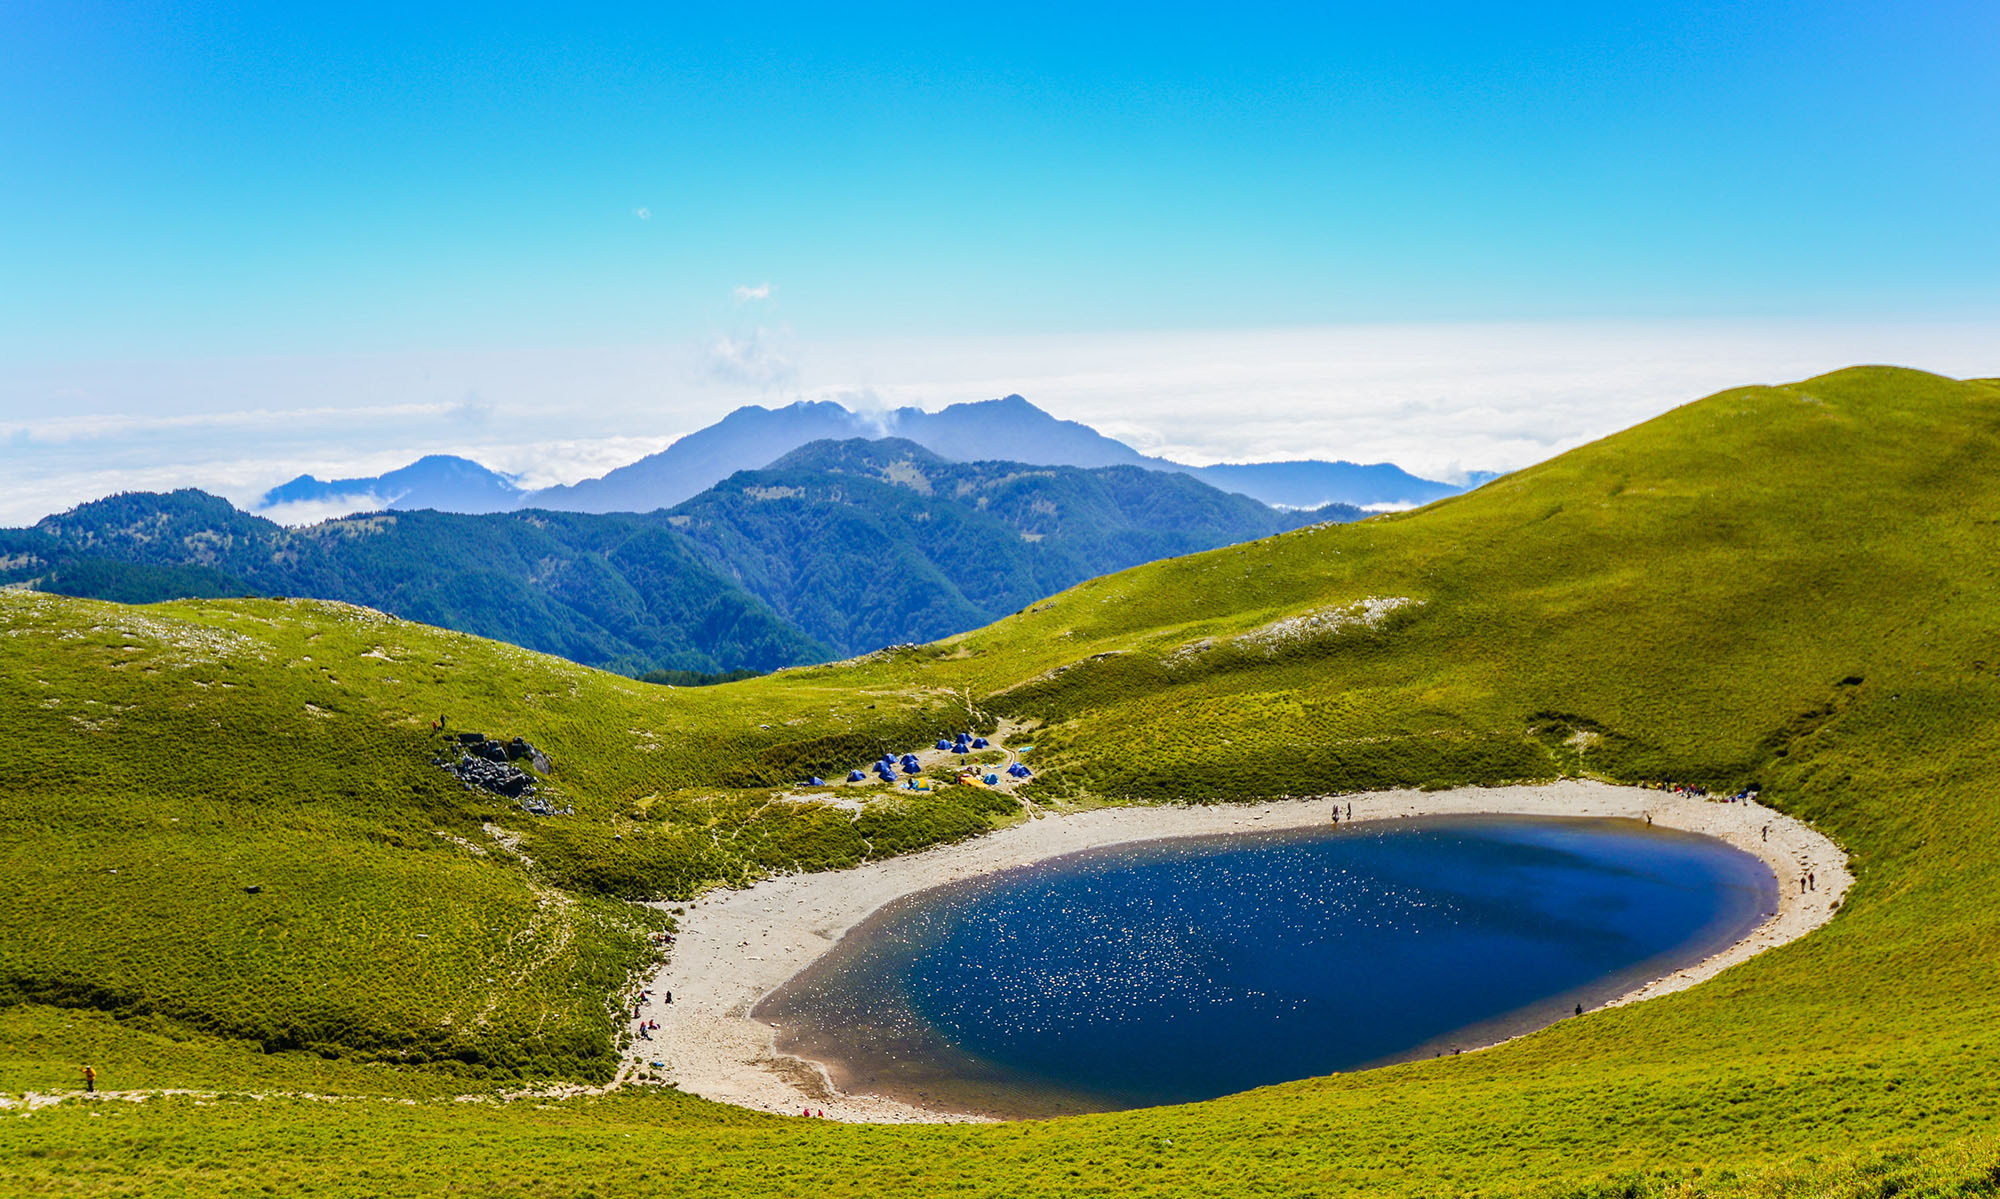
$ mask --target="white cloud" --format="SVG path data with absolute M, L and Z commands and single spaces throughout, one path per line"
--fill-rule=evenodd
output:
M 496 413 L 496 405 L 475 390 L 468 389 L 459 399 L 445 410 L 444 415 L 457 421 L 484 422 L 490 420 Z
M 768 281 L 755 286 L 741 285 L 734 288 L 733 294 L 738 303 L 769 300 L 773 292 L 773 287 Z
M 1081 421 L 1148 452 L 1195 464 L 1313 458 L 1395 463 L 1418 474 L 1457 481 L 1469 470 L 1515 470 L 1732 385 L 1791 381 L 1862 362 L 1898 363 L 1960 377 L 1995 374 L 2000 365 L 2000 321 L 1933 323 L 1628 322 L 1376 326 L 956 339 L 915 342 L 809 346 L 812 374 L 800 381 L 803 396 L 827 397 L 863 381 L 884 404 L 926 406 L 1019 393 L 1058 417 Z
M 650 221 L 652 214 L 649 208 L 642 206 L 632 209 L 633 215 L 642 221 Z
M 782 332 L 760 327 L 740 336 L 723 335 L 715 338 L 705 345 L 705 367 L 710 376 L 723 382 L 747 385 L 765 392 L 794 383 L 799 372 L 782 343 L 787 339 Z
M 299 527 L 358 513 L 386 510 L 393 502 L 393 498 L 365 492 L 356 494 L 336 496 L 318 500 L 306 500 L 251 509 L 257 515 L 283 525 Z
M 463 399 L 448 403 L 431 403 L 246 409 L 158 414 L 117 412 L 27 417 L 0 421 L 0 438 L 16 446 L 49 445 L 124 439 L 137 436 L 181 433 L 244 434 L 327 425 L 351 426 L 354 422 L 373 423 L 410 418 L 455 417 L 476 414 L 483 402 L 470 392 Z
M 492 468 L 515 476 L 517 485 L 529 490 L 558 485 L 572 484 L 586 478 L 592 478 L 662 450 L 693 427 L 672 433 L 648 436 L 618 436 L 584 439 L 538 440 L 513 444 L 487 444 L 480 449 L 480 459 Z
M 1281 330 L 796 342 L 788 330 L 757 327 L 713 339 L 646 346 L 463 351 L 353 357 L 0 364 L 0 525 L 16 525 L 116 491 L 198 486 L 244 504 L 300 472 L 324 478 L 372 477 L 428 453 L 461 453 L 541 487 L 601 474 L 769 395 L 836 400 L 864 413 L 911 404 L 927 408 L 1018 393 L 1057 416 L 1090 424 L 1143 450 L 1197 464 L 1310 457 L 1393 462 L 1417 473 L 1458 482 L 1468 469 L 1514 470 L 1730 385 L 1794 380 L 1860 362 L 1895 362 L 1958 376 L 2000 374 L 2000 322 L 1941 324 L 1630 323 L 1510 325 L 1362 326 Z

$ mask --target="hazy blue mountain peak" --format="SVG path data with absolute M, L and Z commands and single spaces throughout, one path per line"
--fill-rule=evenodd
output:
M 312 515 L 390 508 L 482 513 L 527 508 L 596 513 L 657 511 L 677 505 L 739 473 L 781 464 L 796 469 L 789 456 L 814 443 L 858 443 L 817 462 L 819 469 L 850 473 L 866 471 L 887 479 L 892 465 L 881 453 L 901 454 L 922 474 L 936 465 L 913 456 L 919 450 L 941 462 L 1004 461 L 1038 466 L 1131 467 L 1192 476 L 1219 488 L 1281 508 L 1311 510 L 1331 503 L 1367 507 L 1409 507 L 1457 493 L 1460 487 L 1412 476 L 1394 465 L 1315 460 L 1194 467 L 1147 455 L 1080 422 L 1054 417 L 1016 392 L 999 398 L 954 403 L 932 413 L 915 406 L 858 413 L 833 400 L 798 400 L 776 408 L 747 404 L 653 454 L 594 479 L 524 493 L 513 479 L 463 458 L 437 454 L 377 477 L 323 481 L 304 475 L 265 494 L 260 508 L 320 506 Z M 858 447 L 886 441 L 903 447 L 894 451 Z
M 264 493 L 257 506 L 264 510 L 307 505 L 332 509 L 351 505 L 350 511 L 385 509 L 413 510 L 426 508 L 461 513 L 485 513 L 511 510 L 525 493 L 512 477 L 460 456 L 436 454 L 425 456 L 407 466 L 376 476 L 322 481 L 307 473 Z

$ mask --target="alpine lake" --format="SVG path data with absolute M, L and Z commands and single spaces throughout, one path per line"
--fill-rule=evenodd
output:
M 1416 819 L 1313 830 L 1149 841 L 1097 849 L 908 896 L 882 908 L 756 1007 L 754 1017 L 776 1025 L 779 1050 L 823 1063 L 840 1090 L 885 1095 L 938 1111 L 1022 1119 L 1203 1100 L 1264 1085 L 1476 1048 L 1551 1024 L 1726 948 L 1777 911 L 1777 880 L 1759 859 L 1717 841 L 1628 820 L 1489 817 Z

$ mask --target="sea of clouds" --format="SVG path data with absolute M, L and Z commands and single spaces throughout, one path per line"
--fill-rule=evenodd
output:
M 251 507 L 265 489 L 305 472 L 324 478 L 373 476 L 432 452 L 464 455 L 534 486 L 578 481 L 639 458 L 745 404 L 831 398 L 858 410 L 947 404 L 1018 393 L 1057 416 L 1089 424 L 1146 452 L 1194 464 L 1310 458 L 1393 462 L 1419 475 L 1460 482 L 1470 470 L 1515 470 L 1727 386 L 1790 381 L 1855 363 L 1888 362 L 1959 376 L 2000 374 L 2000 322 L 1733 322 L 1364 325 L 1268 330 L 1183 331 L 805 342 L 768 328 L 718 344 L 483 350 L 353 356 L 57 363 L 0 368 L 0 525 L 18 525 L 116 491 L 201 487 Z M 966 446 L 967 455 L 1006 457 L 1008 446 Z M 303 509 L 278 513 L 289 522 L 333 514 Z

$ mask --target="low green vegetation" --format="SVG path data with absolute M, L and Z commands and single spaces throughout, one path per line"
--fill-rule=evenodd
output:
M 2000 528 L 2000 386 L 1876 368 L 1715 396 L 1472 493 L 1408 514 L 1300 531 L 1099 578 L 945 642 L 715 687 L 666 689 L 333 604 L 215 599 L 136 608 L 38 595 L 0 595 L 0 717 L 9 736 L 0 818 L 0 1091 L 70 1089 L 87 1054 L 107 1088 L 184 1087 L 247 1097 L 76 1103 L 0 1120 L 0 1167 L 22 1193 L 256 1191 L 539 1194 L 1184 1194 L 1885 1195 L 1999 1193 L 2000 962 L 2000 610 L 1991 565 Z M 958 728 L 1007 729 L 1039 774 L 1029 792 L 1043 805 L 1270 796 L 1567 776 L 1748 785 L 1849 848 L 1859 880 L 1833 924 L 1686 992 L 1565 1022 L 1496 1050 L 1278 1086 L 1193 1106 L 994 1127 L 852 1127 L 758 1116 L 639 1086 L 596 1098 L 493 1101 L 510 1086 L 603 1080 L 614 1061 L 619 997 L 669 913 L 625 903 L 910 850 L 1020 818 L 987 792 L 841 788 L 851 812 L 797 778 Z M 541 786 L 574 814 L 535 818 L 436 769 L 439 714 L 451 729 L 529 738 L 554 761 Z
M 684 670 L 657 670 L 647 672 L 639 676 L 641 681 L 668 686 L 710 686 L 731 682 L 738 682 L 759 676 L 761 672 L 744 669 L 725 672 L 712 673 Z
M 615 997 L 654 952 L 647 939 L 661 917 L 613 899 L 672 898 L 778 871 L 831 868 L 985 830 L 1014 810 L 989 793 L 953 792 L 917 801 L 887 795 L 858 814 L 771 794 L 803 772 L 789 743 L 808 731 L 854 740 L 861 761 L 893 730 L 908 744 L 965 722 L 964 704 L 884 694 L 873 709 L 835 688 L 796 691 L 779 718 L 748 694 L 662 688 L 334 603 L 242 600 L 133 609 L 11 591 L 0 598 L 8 668 L 0 682 L 12 767 L 0 793 L 0 997 L 108 1012 L 164 1034 L 205 1033 L 280 1051 L 448 1068 L 470 1077 L 603 1079 L 614 1066 Z M 553 756 L 541 793 L 574 815 L 537 819 L 501 797 L 467 789 L 432 762 L 458 753 L 437 720 L 456 730 L 528 736 Z M 743 786 L 702 789 L 707 778 L 741 774 Z M 49 1086 L 49 1080 L 9 1078 L 1 1086 Z M 876 732 L 844 732 L 864 713 Z

